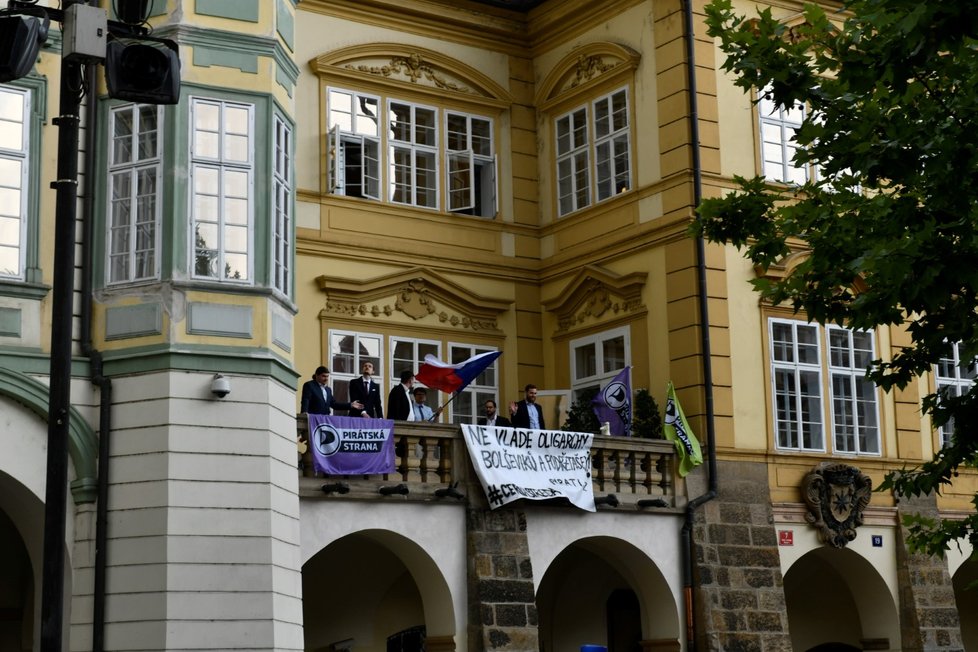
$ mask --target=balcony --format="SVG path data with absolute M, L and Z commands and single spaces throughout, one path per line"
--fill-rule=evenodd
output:
M 307 451 L 301 459 L 300 496 L 305 499 L 387 500 L 418 502 L 469 501 L 483 506 L 486 502 L 480 482 L 473 468 L 459 426 L 449 424 L 397 422 L 394 430 L 397 471 L 391 474 L 363 476 L 339 476 L 314 473 L 311 452 Z M 616 507 L 621 511 L 675 511 L 685 506 L 686 496 L 676 494 L 675 449 L 672 442 L 596 435 L 591 449 L 592 479 L 597 503 Z M 307 420 L 300 416 L 297 420 L 298 436 L 305 438 L 308 428 Z

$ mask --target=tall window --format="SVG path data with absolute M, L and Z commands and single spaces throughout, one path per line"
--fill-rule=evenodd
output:
M 451 422 L 456 424 L 469 423 L 474 424 L 481 414 L 485 401 L 492 399 L 500 406 L 500 400 L 498 393 L 498 358 L 458 395 L 451 403 Z M 482 347 L 473 345 L 453 343 L 449 345 L 450 352 L 449 359 L 451 364 L 457 364 L 463 362 L 471 357 L 479 354 L 497 350 L 492 347 Z M 507 415 L 507 409 L 501 408 L 500 414 Z
M 804 165 L 797 166 L 792 162 L 798 147 L 795 140 L 796 134 L 805 117 L 805 108 L 802 104 L 787 108 L 777 106 L 771 98 L 768 89 L 761 91 L 759 105 L 761 138 L 762 170 L 764 176 L 770 180 L 801 185 L 808 181 L 808 170 Z
M 491 218 L 496 213 L 495 198 L 495 158 L 492 148 L 492 120 L 454 112 L 447 112 L 448 202 L 450 211 Z
M 430 354 L 440 358 L 441 344 L 437 341 L 423 340 L 398 337 L 390 337 L 390 344 L 391 359 L 390 368 L 390 377 L 389 386 L 393 387 L 399 382 L 402 371 L 409 371 L 416 373 L 424 361 L 425 356 Z M 434 410 L 440 405 L 441 401 L 439 397 L 440 393 L 436 390 L 428 390 L 426 404 Z M 424 386 L 420 382 L 417 386 Z
M 590 106 L 579 107 L 557 118 L 555 126 L 557 167 L 558 214 L 562 216 L 591 205 L 593 196 L 599 203 L 631 188 L 630 139 L 628 98 L 626 89 L 620 89 L 591 102 Z
M 274 288 L 287 296 L 290 292 L 291 278 L 290 270 L 291 264 L 292 200 L 292 130 L 277 114 L 274 119 L 274 150 L 273 173 L 273 236 L 272 240 L 273 252 L 272 260 Z
M 822 354 L 821 327 L 795 320 L 770 319 L 769 324 L 771 369 L 776 445 L 781 450 L 826 451 L 825 423 L 826 396 L 830 406 L 833 451 L 843 453 L 880 454 L 880 437 L 876 386 L 864 377 L 876 355 L 873 333 L 829 325 L 824 331 L 828 353 L 827 360 Z M 828 378 L 828 386 L 823 386 L 823 378 Z
M 191 166 L 193 245 L 193 277 L 225 281 L 250 282 L 252 277 L 253 155 L 253 105 L 194 98 L 191 107 L 191 119 L 193 127 Z
M 589 390 L 597 390 L 609 381 L 630 363 L 630 339 L 628 326 L 573 340 L 570 342 L 572 389 L 576 400 Z
M 332 87 L 327 91 L 328 155 L 328 188 L 330 193 L 432 209 L 444 206 L 451 212 L 488 217 L 494 216 L 496 209 L 495 160 L 492 119 L 411 103 L 395 98 L 385 98 Z M 446 172 L 443 180 L 439 172 L 444 163 Z
M 108 251 L 107 280 L 111 284 L 158 278 L 158 242 L 160 209 L 159 194 L 161 186 L 161 108 L 154 105 L 126 105 L 111 109 L 109 121 L 110 127 L 108 209 Z
M 374 369 L 374 379 L 383 386 L 382 347 L 382 339 L 380 335 L 333 330 L 329 332 L 329 364 L 332 374 L 333 389 L 339 401 L 348 401 L 348 389 L 350 380 L 360 376 L 362 367 L 365 362 L 372 362 Z
M 864 376 L 875 358 L 874 343 L 872 333 L 852 330 L 830 325 L 827 329 L 829 353 L 829 369 L 832 397 L 833 430 L 835 439 L 835 451 L 840 452 L 878 454 L 880 442 L 876 398 L 877 393 L 875 385 Z
M 30 95 L 28 91 L 0 85 L 0 278 L 22 280 L 24 276 L 27 223 L 28 168 Z
M 388 140 L 389 144 L 388 155 L 390 197 L 392 202 L 437 209 L 437 146 L 436 109 L 398 102 L 389 102 Z
M 966 358 L 962 356 L 961 344 L 956 342 L 948 344 L 947 352 L 941 359 L 935 370 L 937 391 L 942 395 L 954 397 L 964 395 L 970 390 L 976 379 L 976 362 L 974 358 Z M 954 429 L 954 423 L 953 419 L 943 425 L 940 429 L 940 436 L 942 447 L 950 442 Z

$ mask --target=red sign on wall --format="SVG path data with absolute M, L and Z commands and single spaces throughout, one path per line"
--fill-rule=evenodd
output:
M 789 530 L 778 530 L 778 541 L 780 546 L 793 546 L 793 531 Z

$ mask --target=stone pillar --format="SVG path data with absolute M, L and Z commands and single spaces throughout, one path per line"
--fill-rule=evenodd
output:
M 737 462 L 720 462 L 719 474 L 722 479 L 718 498 L 704 505 L 698 512 L 694 526 L 694 599 L 697 617 L 697 650 L 731 650 L 765 652 L 790 652 L 791 645 L 778 549 L 769 496 L 767 468 L 763 463 Z
M 946 560 L 919 553 L 910 553 L 906 544 L 907 529 L 901 526 L 897 551 L 902 647 L 903 652 L 942 651 L 963 651 L 963 644 L 953 587 Z M 906 516 L 915 514 L 934 519 L 940 518 L 935 497 L 931 495 L 917 498 L 901 497 L 898 502 L 898 511 L 901 521 Z
M 467 514 L 467 528 L 469 603 L 469 652 L 500 650 L 508 652 L 539 652 L 538 625 L 532 570 L 527 539 L 525 513 L 501 507 L 493 512 L 487 509 L 470 509 Z

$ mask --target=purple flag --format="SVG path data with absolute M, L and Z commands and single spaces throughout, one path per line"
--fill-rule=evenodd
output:
M 599 423 L 610 423 L 610 431 L 611 435 L 626 436 L 631 436 L 632 410 L 630 371 L 630 367 L 626 367 L 601 389 L 591 403 Z
M 396 467 L 393 434 L 394 421 L 384 419 L 371 419 L 309 414 L 309 445 L 312 450 L 315 470 L 332 475 L 360 475 L 393 473 Z

